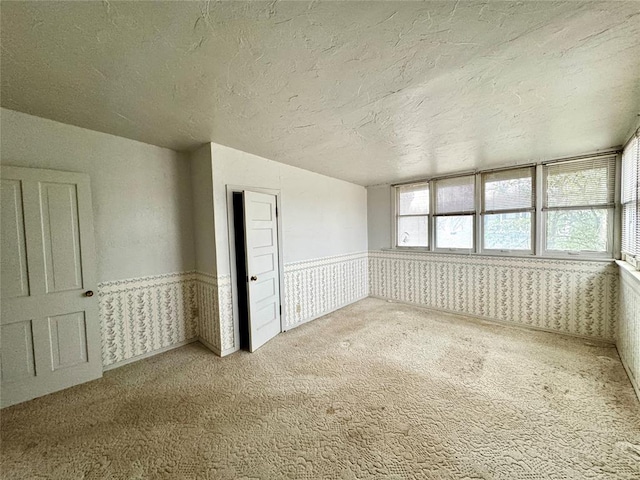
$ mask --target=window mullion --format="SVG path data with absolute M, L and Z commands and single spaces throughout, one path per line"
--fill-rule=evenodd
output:
M 429 219 L 428 223 L 429 227 L 429 250 L 433 252 L 435 249 L 435 221 L 436 201 L 436 197 L 434 185 L 435 181 L 429 181 L 430 206 L 429 213 Z
M 545 239 L 546 235 L 546 228 L 543 216 L 544 194 L 545 187 L 546 187 L 543 174 L 543 165 L 537 165 L 535 172 L 535 180 L 534 184 L 535 190 L 535 211 L 534 234 L 535 242 L 533 246 L 534 250 L 534 255 L 541 256 L 543 251 L 546 247 L 546 243 Z
M 483 229 L 481 218 L 481 214 L 484 207 L 484 203 L 483 199 L 484 193 L 484 187 L 482 181 L 482 174 L 478 173 L 475 179 L 475 207 L 476 207 L 473 224 L 474 226 L 474 252 L 480 253 L 484 250 Z

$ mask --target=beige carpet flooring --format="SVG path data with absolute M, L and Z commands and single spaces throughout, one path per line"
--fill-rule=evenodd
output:
M 281 335 L 253 354 L 240 352 L 220 360 L 197 343 L 108 372 L 102 379 L 1 411 L 1 475 L 3 479 L 103 479 L 364 479 L 640 479 L 640 406 L 613 347 L 579 339 L 500 326 L 375 299 L 368 299 Z

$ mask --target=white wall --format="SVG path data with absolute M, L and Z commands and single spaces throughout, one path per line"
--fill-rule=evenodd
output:
M 89 174 L 91 183 L 97 258 L 97 277 L 100 282 L 192 270 L 194 266 L 189 163 L 182 155 L 174 151 L 9 110 L 0 110 L 0 125 L 2 133 L 0 156 L 2 164 L 26 167 L 73 171 Z
M 390 185 L 381 185 L 377 186 L 367 187 L 367 212 L 368 240 L 369 250 L 377 250 L 391 247 L 392 225 L 392 204 L 391 199 L 392 189 Z
M 282 223 L 281 241 L 283 250 L 285 329 L 293 327 L 367 296 L 367 196 L 365 188 L 360 186 L 269 160 L 217 144 L 211 144 L 213 171 L 213 184 L 217 273 L 215 281 L 217 289 L 216 303 L 221 341 L 219 350 L 223 355 L 238 348 L 238 320 L 232 300 L 231 268 L 227 208 L 227 186 L 276 190 L 280 192 L 281 200 L 279 211 Z
M 273 161 L 217 144 L 212 144 L 215 216 L 218 265 L 218 275 L 229 274 L 229 264 L 226 185 L 272 189 L 281 191 L 282 204 L 280 208 L 283 229 L 282 238 L 285 264 L 307 260 L 351 253 L 367 251 L 367 194 L 364 187 Z
M 213 177 L 211 157 L 211 144 L 206 144 L 191 153 L 191 176 L 193 221 L 194 225 L 195 263 L 197 271 L 208 274 L 216 274 L 216 255 L 215 244 L 213 194 Z
M 130 140 L 3 109 L 0 113 L 1 142 L 0 157 L 1 164 L 88 173 L 91 183 L 97 260 L 98 298 L 100 313 L 103 365 L 111 366 L 185 343 L 197 337 L 196 290 L 193 281 L 194 255 L 190 164 L 185 154 Z

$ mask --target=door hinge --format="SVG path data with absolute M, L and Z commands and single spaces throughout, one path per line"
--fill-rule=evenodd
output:
M 277 204 L 275 208 L 275 214 L 277 218 L 278 216 L 278 209 Z
M 279 308 L 280 316 L 282 316 L 282 308 L 281 304 Z

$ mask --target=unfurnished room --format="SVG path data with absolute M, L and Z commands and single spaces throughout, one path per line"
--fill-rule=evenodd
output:
M 233 479 L 640 480 L 640 1 L 632 1 L 18 1 L 1 0 L 0 29 L 0 479 Z

